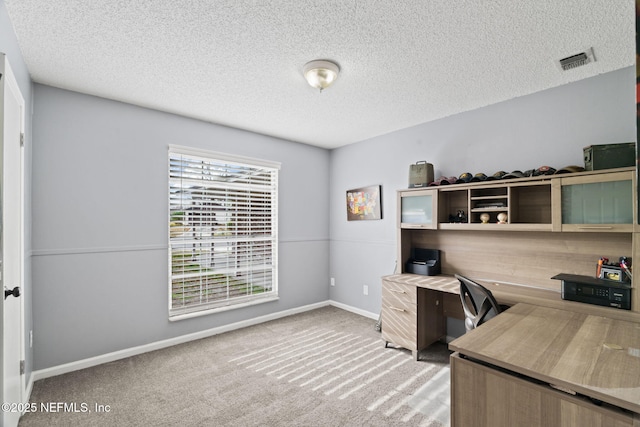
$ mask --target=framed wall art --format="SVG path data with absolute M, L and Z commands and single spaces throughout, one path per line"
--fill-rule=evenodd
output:
M 366 220 L 378 220 L 382 219 L 381 195 L 381 185 L 375 185 L 346 191 L 347 221 Z

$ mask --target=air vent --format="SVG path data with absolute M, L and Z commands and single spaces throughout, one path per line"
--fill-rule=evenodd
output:
M 595 62 L 595 57 L 591 48 L 586 51 L 559 60 L 559 66 L 563 71 L 567 71 L 587 64 L 591 62 Z

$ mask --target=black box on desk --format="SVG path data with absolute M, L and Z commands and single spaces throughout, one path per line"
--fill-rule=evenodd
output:
M 625 167 L 636 166 L 635 142 L 629 143 L 594 145 L 588 146 L 583 149 L 584 154 L 585 170 L 589 171 Z
M 631 287 L 630 283 L 618 282 L 586 276 L 562 273 L 552 277 L 552 279 L 557 279 L 562 281 L 561 286 L 561 299 L 566 300 L 630 310 L 631 308 Z
M 432 249 L 412 248 L 411 253 L 411 258 L 405 263 L 405 272 L 410 273 L 431 276 L 441 274 L 440 251 L 438 250 Z

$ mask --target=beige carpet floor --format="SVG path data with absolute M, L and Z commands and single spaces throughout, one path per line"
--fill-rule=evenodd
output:
M 409 351 L 385 347 L 373 320 L 333 307 L 326 307 L 235 331 L 38 381 L 34 385 L 31 400 L 37 410 L 22 417 L 19 427 L 42 426 L 415 426 L 441 427 L 449 425 L 449 352 L 444 344 L 435 344 L 421 353 L 421 360 L 416 362 Z

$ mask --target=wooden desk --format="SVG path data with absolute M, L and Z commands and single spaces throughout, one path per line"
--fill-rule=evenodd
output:
M 399 274 L 382 277 L 382 336 L 387 344 L 391 343 L 412 351 L 414 359 L 418 359 L 419 351 L 446 336 L 446 317 L 464 319 L 459 293 L 459 282 L 455 277 L 443 275 L 429 276 L 410 274 Z M 491 282 L 478 281 L 491 291 L 500 304 L 511 305 L 521 302 L 556 304 L 562 304 L 560 293 L 548 289 Z
M 474 330 L 451 342 L 448 347 L 457 352 L 451 358 L 452 388 L 452 426 L 558 425 L 563 426 L 599 425 L 604 426 L 640 426 L 640 322 L 636 313 L 627 312 L 627 319 L 605 317 L 584 312 L 525 304 L 517 304 Z M 556 390 L 550 384 L 568 390 L 571 394 Z M 605 403 L 599 406 L 587 398 L 596 399 Z
M 385 341 L 413 351 L 414 359 L 418 359 L 419 351 L 446 336 L 446 317 L 464 319 L 459 294 L 459 282 L 455 277 L 446 275 L 428 276 L 409 274 L 396 274 L 382 277 L 382 336 Z M 623 320 L 633 319 L 640 324 L 640 313 L 613 308 L 562 300 L 561 292 L 537 287 L 478 280 L 473 278 L 492 292 L 499 304 L 511 306 L 520 303 L 525 303 Z
M 562 302 L 560 292 L 540 287 L 501 283 L 494 281 L 479 280 L 474 278 L 473 280 L 481 284 L 491 291 L 498 302 L 507 305 L 513 305 L 519 302 L 528 302 L 541 305 L 545 305 Z M 404 273 L 386 276 L 382 277 L 382 280 L 451 294 L 459 295 L 459 282 L 455 277 L 447 275 L 428 276 Z

